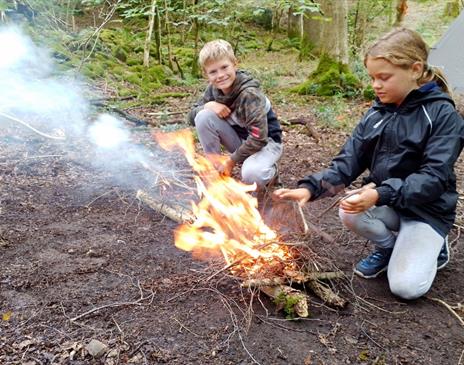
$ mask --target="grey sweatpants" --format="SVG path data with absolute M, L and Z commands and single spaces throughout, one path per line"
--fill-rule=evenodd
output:
M 371 208 L 365 212 L 358 214 L 348 214 L 340 209 L 339 215 L 343 223 L 347 228 L 361 236 L 366 238 L 379 247 L 386 248 L 394 248 L 389 262 L 387 275 L 391 292 L 404 299 L 414 299 L 424 295 L 430 288 L 437 273 L 437 259 L 445 239 L 427 223 L 403 218 L 392 208 L 385 206 Z
M 195 118 L 195 124 L 199 139 L 203 149 L 206 154 L 221 154 L 221 144 L 228 152 L 232 153 L 236 151 L 244 141 L 238 135 L 231 125 L 235 123 L 233 116 L 226 119 L 219 118 L 213 111 L 205 109 L 199 112 Z M 269 138 L 266 146 L 246 159 L 243 163 L 241 170 L 241 176 L 244 183 L 251 184 L 256 183 L 258 188 L 266 185 L 276 174 L 276 165 L 282 155 L 283 149 L 282 145 Z

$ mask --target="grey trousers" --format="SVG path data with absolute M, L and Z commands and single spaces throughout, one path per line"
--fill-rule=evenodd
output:
M 344 226 L 382 248 L 394 248 L 389 262 L 387 275 L 391 292 L 404 299 L 414 299 L 424 295 L 430 288 L 437 273 L 437 259 L 445 239 L 427 223 L 403 218 L 392 208 L 385 206 L 371 208 L 365 212 L 358 214 L 348 214 L 340 209 L 339 215 Z
M 195 124 L 199 139 L 205 154 L 220 154 L 222 145 L 228 152 L 232 153 L 236 151 L 244 141 L 238 135 L 231 125 L 235 123 L 232 117 L 225 119 L 220 118 L 212 111 L 205 109 L 199 112 L 195 118 Z M 243 182 L 249 184 L 257 183 L 258 188 L 265 186 L 275 175 L 277 170 L 277 163 L 281 157 L 283 150 L 282 144 L 274 141 L 270 137 L 266 146 L 246 159 L 243 163 L 241 170 L 241 177 Z

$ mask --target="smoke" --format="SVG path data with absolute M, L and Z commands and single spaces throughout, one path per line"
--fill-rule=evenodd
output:
M 155 146 L 150 150 L 141 143 L 133 143 L 130 131 L 122 121 L 108 114 L 95 115 L 84 97 L 84 91 L 76 79 L 57 75 L 49 52 L 36 45 L 17 28 L 7 27 L 0 27 L 0 100 L 0 127 L 5 132 L 39 135 L 43 143 L 54 144 L 63 151 L 71 151 L 80 150 L 79 157 L 81 163 L 87 163 L 104 170 L 113 182 L 132 188 L 141 188 L 153 185 L 154 177 L 161 174 L 175 173 L 176 167 L 174 162 L 162 151 Z M 152 141 L 147 132 L 147 140 Z

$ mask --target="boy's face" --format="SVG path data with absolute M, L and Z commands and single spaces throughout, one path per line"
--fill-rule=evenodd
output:
M 216 61 L 211 61 L 207 63 L 204 67 L 204 72 L 210 84 L 219 89 L 225 94 L 227 94 L 232 90 L 232 86 L 236 78 L 237 67 L 236 63 L 227 58 L 223 58 Z
M 366 65 L 367 71 L 371 79 L 372 86 L 378 98 L 385 104 L 392 103 L 396 105 L 400 105 L 411 91 L 419 87 L 417 81 L 421 75 L 423 68 L 422 63 L 418 62 L 414 63 L 410 68 L 406 69 L 395 65 L 384 59 L 368 57 L 366 61 Z

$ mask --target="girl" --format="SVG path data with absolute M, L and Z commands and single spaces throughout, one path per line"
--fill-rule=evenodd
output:
M 418 298 L 427 292 L 431 286 L 437 270 L 448 263 L 448 250 L 447 235 L 454 222 L 457 199 L 454 165 L 463 147 L 464 135 L 464 122 L 456 111 L 444 77 L 439 70 L 427 64 L 428 48 L 419 34 L 406 28 L 398 28 L 382 37 L 368 49 L 364 61 L 377 97 L 373 105 L 364 116 L 340 152 L 326 170 L 305 177 L 299 181 L 298 189 L 279 189 L 274 192 L 275 198 L 296 200 L 301 204 L 326 196 L 332 196 L 342 188 L 347 187 L 367 169 L 369 173 L 362 183 L 374 182 L 376 186 L 340 202 L 339 215 L 344 226 L 374 243 L 374 252 L 356 265 L 354 271 L 362 277 L 371 278 L 388 269 L 388 279 L 391 292 L 405 299 Z

